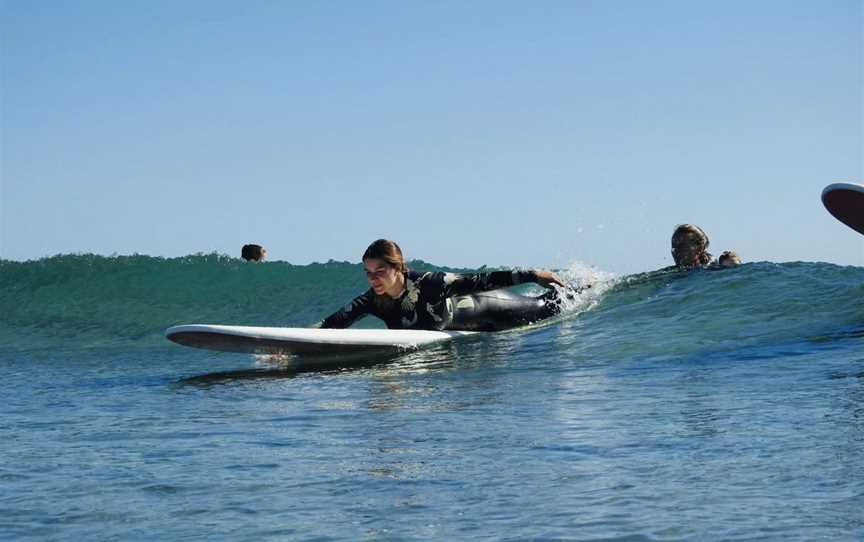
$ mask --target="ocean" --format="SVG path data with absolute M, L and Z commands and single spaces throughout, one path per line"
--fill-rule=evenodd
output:
M 299 266 L 278 262 L 251 264 L 216 254 L 182 257 L 65 255 L 25 262 L 0 261 L 0 363 L 4 379 L 0 415 L 0 540 L 497 540 L 677 541 L 682 540 L 864 541 L 864 268 L 817 263 L 748 263 L 735 269 L 617 276 L 579 265 L 561 271 L 568 280 L 593 285 L 560 319 L 523 330 L 475 335 L 403 355 L 311 371 L 283 359 L 189 349 L 164 340 L 164 329 L 183 322 L 304 327 L 315 323 L 367 288 L 361 266 L 343 261 Z M 417 269 L 452 269 L 414 261 Z M 360 327 L 381 327 L 370 317 Z

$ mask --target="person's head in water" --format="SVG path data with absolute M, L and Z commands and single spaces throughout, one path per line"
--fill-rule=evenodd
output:
M 721 267 L 734 267 L 742 264 L 742 260 L 736 252 L 732 251 L 725 251 L 718 257 L 718 265 Z
M 711 262 L 711 255 L 706 251 L 710 243 L 707 235 L 702 229 L 697 226 L 690 224 L 683 224 L 676 227 L 671 240 L 671 251 L 676 266 L 686 268 L 701 267 L 707 265 Z
M 362 258 L 366 276 L 371 287 L 376 295 L 388 294 L 392 297 L 397 297 L 401 292 L 405 283 L 404 275 L 408 270 L 401 249 L 395 242 L 384 239 L 378 239 L 369 246 L 364 253 Z
M 247 244 L 242 247 L 241 256 L 244 260 L 249 261 L 261 261 L 265 259 L 267 253 L 266 249 L 259 245 L 255 244 Z

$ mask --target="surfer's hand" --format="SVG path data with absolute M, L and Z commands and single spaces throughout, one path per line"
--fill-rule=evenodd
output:
M 564 282 L 554 273 L 549 271 L 541 270 L 535 270 L 536 279 L 536 283 L 544 287 L 549 288 L 555 285 L 565 287 Z

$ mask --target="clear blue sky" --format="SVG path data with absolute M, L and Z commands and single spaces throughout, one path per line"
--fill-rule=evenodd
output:
M 676 223 L 697 222 L 711 235 L 713 253 L 735 248 L 747 261 L 821 261 L 864 266 L 864 238 L 833 219 L 820 204 L 821 188 L 834 181 L 862 182 L 864 166 L 864 103 L 861 1 L 538 1 L 147 1 L 2 1 L 2 153 L 0 258 L 20 260 L 71 252 L 173 256 L 214 251 L 236 255 L 246 241 L 266 245 L 272 258 L 300 264 L 331 259 L 357 261 L 370 241 L 383 236 L 399 241 L 408 256 L 450 266 L 508 265 L 561 267 L 577 261 L 621 274 L 669 265 L 669 237 Z

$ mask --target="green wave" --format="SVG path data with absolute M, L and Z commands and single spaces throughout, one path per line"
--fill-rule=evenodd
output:
M 28 262 L 0 261 L 0 349 L 13 349 L 122 345 L 131 341 L 158 344 L 163 342 L 162 333 L 167 326 L 182 323 L 230 323 L 248 325 L 305 326 L 319 321 L 368 287 L 360 264 L 333 261 L 300 266 L 282 262 L 251 263 L 219 254 L 195 255 L 177 258 L 164 258 L 141 255 L 109 257 L 85 254 L 81 255 L 61 255 Z M 419 269 L 436 269 L 421 261 L 412 263 Z
M 333 261 L 299 266 L 283 262 L 251 263 L 217 254 L 164 258 L 141 255 L 108 257 L 89 255 L 64 255 L 24 262 L 0 260 L 0 349 L 7 351 L 137 345 L 164 346 L 163 331 L 167 326 L 183 323 L 216 323 L 277 326 L 310 326 L 338 308 L 368 287 L 360 264 Z M 861 325 L 864 321 L 864 268 L 817 263 L 756 263 L 731 270 L 690 273 L 656 272 L 618 279 L 590 312 L 583 315 L 585 341 L 622 336 L 634 351 L 644 348 L 670 348 L 677 344 L 719 340 L 731 343 L 766 335 L 779 336 L 787 332 Z M 411 266 L 420 270 L 455 270 L 418 261 Z M 365 327 L 381 326 L 371 317 L 362 322 Z

